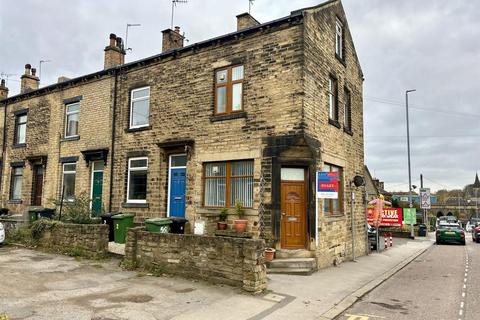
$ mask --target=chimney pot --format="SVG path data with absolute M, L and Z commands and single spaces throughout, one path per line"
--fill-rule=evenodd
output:
M 110 41 L 110 46 L 113 46 L 111 47 L 115 46 L 116 40 L 117 38 L 115 34 L 111 33 L 109 37 Z
M 8 91 L 9 91 L 6 85 L 5 79 L 2 79 L 0 83 L 0 100 L 2 100 L 8 97 Z
M 30 75 L 31 74 L 30 69 L 31 71 L 31 66 L 30 64 L 26 64 L 25 66 L 25 70 L 24 74 L 26 75 Z
M 179 26 L 175 26 L 175 32 L 180 33 L 180 27 Z
M 0 83 L 0 87 L 5 87 L 5 79 L 2 79 Z
M 33 76 L 37 75 L 36 74 L 36 68 L 33 68 L 31 69 L 32 75 Z

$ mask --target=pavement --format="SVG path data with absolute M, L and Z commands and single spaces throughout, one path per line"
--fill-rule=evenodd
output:
M 394 246 L 385 251 L 358 258 L 356 262 L 345 262 L 336 267 L 327 268 L 309 276 L 269 275 L 269 291 L 259 296 L 253 296 L 231 287 L 163 275 L 156 277 L 137 272 L 123 271 L 118 266 L 119 260 L 114 258 L 102 261 L 82 260 L 14 247 L 0 247 L 0 314 L 5 313 L 12 319 L 86 319 L 105 320 L 128 319 L 250 319 L 334 319 L 362 297 L 403 268 L 432 245 L 434 236 L 425 238 L 409 239 L 394 239 Z

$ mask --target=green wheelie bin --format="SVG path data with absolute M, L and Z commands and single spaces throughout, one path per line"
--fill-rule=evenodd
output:
M 113 221 L 114 231 L 114 241 L 115 243 L 124 244 L 126 239 L 127 231 L 127 229 L 133 227 L 133 224 L 134 214 L 130 213 L 123 213 L 125 214 L 121 214 L 115 215 L 111 217 Z
M 145 224 L 147 231 L 151 232 L 162 233 L 169 233 L 170 231 L 171 226 L 172 222 L 169 218 L 150 218 L 152 219 L 147 219 L 145 220 Z

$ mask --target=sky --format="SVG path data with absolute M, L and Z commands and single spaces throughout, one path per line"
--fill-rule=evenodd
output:
M 405 90 L 417 89 L 409 95 L 412 184 L 419 186 L 419 175 L 424 174 L 424 186 L 433 190 L 461 188 L 474 182 L 475 172 L 480 169 L 480 124 L 479 89 L 480 69 L 477 64 L 480 57 L 480 1 L 458 0 L 343 0 L 349 26 L 365 77 L 364 92 L 365 161 L 373 176 L 383 181 L 388 191 L 408 191 L 408 175 L 405 107 Z M 0 0 L 0 73 L 7 77 L 11 96 L 19 93 L 19 78 L 26 62 L 39 69 L 39 60 L 51 60 L 42 64 L 41 86 L 55 83 L 59 76 L 75 77 L 103 69 L 103 51 L 110 33 L 125 37 L 127 23 L 142 25 L 129 28 L 127 63 L 160 53 L 161 49 L 161 31 L 170 27 L 172 0 L 88 0 L 76 1 L 54 0 Z M 236 15 L 248 11 L 249 0 L 191 0 L 176 5 L 174 24 L 179 26 L 191 44 L 236 30 Z M 261 22 L 267 22 L 290 14 L 293 10 L 318 4 L 324 0 L 254 0 L 251 14 Z

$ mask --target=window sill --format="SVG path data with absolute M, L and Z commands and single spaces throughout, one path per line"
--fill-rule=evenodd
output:
M 134 128 L 129 128 L 125 129 L 125 133 L 138 132 L 142 131 L 151 130 L 152 128 L 152 126 L 150 125 L 146 126 L 145 126 Z
M 78 134 L 77 136 L 65 137 L 62 139 L 61 138 L 61 142 L 74 141 L 80 140 L 80 136 Z
M 122 207 L 125 208 L 149 208 L 149 204 L 147 203 L 133 203 L 125 202 L 127 203 L 122 203 Z
M 216 115 L 210 116 L 210 121 L 213 122 L 228 120 L 238 119 L 241 118 L 245 118 L 247 117 L 247 113 L 244 111 L 240 112 L 238 112 L 227 114 Z
M 353 132 L 351 131 L 352 130 L 344 127 L 344 132 L 350 135 L 351 136 L 353 136 Z
M 22 204 L 23 202 L 22 200 L 18 199 L 15 200 L 13 199 L 9 200 L 8 199 L 8 204 Z
M 327 222 L 335 222 L 345 220 L 346 216 L 344 214 L 340 214 L 336 213 L 336 214 L 325 213 L 324 215 L 326 219 Z
M 329 124 L 330 124 L 340 129 L 341 127 L 341 126 L 338 120 L 336 120 L 329 118 Z
M 25 148 L 27 147 L 26 143 L 22 143 L 20 144 L 14 144 L 13 143 L 12 148 L 16 149 L 17 148 Z
M 346 63 L 345 58 L 340 57 L 336 52 L 335 55 L 335 56 L 338 61 L 345 67 L 346 67 Z

